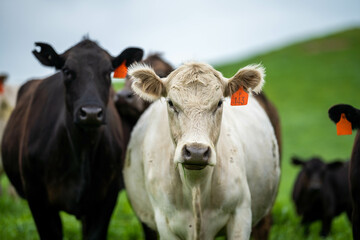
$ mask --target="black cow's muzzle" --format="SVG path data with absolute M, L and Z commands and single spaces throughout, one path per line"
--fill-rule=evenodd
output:
M 98 127 L 106 122 L 103 120 L 105 120 L 104 111 L 102 107 L 94 106 L 83 106 L 81 107 L 80 107 L 76 115 L 76 123 L 82 126 L 87 127 Z

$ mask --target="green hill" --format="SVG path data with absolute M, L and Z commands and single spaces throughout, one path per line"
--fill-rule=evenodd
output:
M 279 193 L 275 209 L 278 214 L 293 210 L 293 206 L 290 200 L 293 183 L 299 169 L 290 165 L 290 158 L 294 155 L 306 158 L 316 155 L 322 157 L 328 161 L 338 158 L 349 160 L 355 134 L 348 136 L 336 136 L 336 126 L 329 120 L 327 111 L 333 105 L 339 103 L 348 103 L 360 108 L 360 29 L 357 28 L 296 44 L 274 51 L 256 56 L 246 60 L 228 64 L 216 67 L 227 77 L 231 77 L 239 68 L 251 63 L 261 63 L 267 68 L 264 91 L 277 107 L 281 118 L 283 143 L 282 176 Z M 288 239 L 291 235 L 281 238 L 273 233 L 271 239 Z M 333 239 L 345 239 L 343 234 L 340 238 Z M 289 231 L 297 231 L 293 227 Z M 349 229 L 341 229 L 342 233 Z M 350 237 L 346 235 L 346 240 Z
M 299 169 L 291 166 L 290 161 L 291 156 L 295 155 L 305 158 L 315 155 L 322 156 L 325 160 L 330 161 L 336 158 L 346 159 L 350 157 L 354 136 L 337 136 L 335 126 L 328 118 L 327 111 L 333 105 L 339 103 L 348 103 L 360 108 L 360 97 L 359 93 L 360 85 L 360 28 L 346 31 L 296 44 L 274 51 L 237 62 L 222 65 L 217 67 L 226 77 L 231 77 L 240 68 L 251 63 L 262 63 L 267 69 L 266 83 L 264 89 L 267 95 L 276 106 L 280 114 L 282 125 L 283 148 L 282 175 L 279 193 L 273 212 L 273 226 L 270 239 L 279 240 L 321 239 L 318 235 L 320 228 L 320 223 L 314 224 L 308 237 L 302 235 L 303 230 L 300 226 L 300 220 L 295 214 L 294 207 L 290 197 L 293 183 Z M 38 239 L 35 226 L 28 207 L 26 201 L 18 199 L 14 200 L 6 194 L 0 197 L 0 239 Z M 142 239 L 141 228 L 126 199 L 126 195 L 123 191 L 120 196 L 110 224 L 108 239 Z M 350 224 L 343 215 L 334 221 L 331 235 L 328 239 L 351 239 L 351 233 Z M 72 216 L 62 213 L 64 229 L 64 239 L 81 239 L 79 222 Z M 0 182 L 5 188 L 5 193 L 9 181 L 3 176 Z

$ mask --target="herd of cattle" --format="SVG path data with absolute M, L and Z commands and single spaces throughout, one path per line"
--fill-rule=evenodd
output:
M 267 239 L 271 225 L 271 212 L 279 187 L 282 143 L 279 115 L 276 108 L 261 90 L 264 83 L 265 69 L 260 65 L 250 65 L 240 69 L 232 78 L 226 78 L 208 64 L 193 62 L 186 63 L 175 69 L 157 54 L 151 55 L 143 60 L 143 51 L 138 48 L 128 48 L 114 58 L 94 41 L 85 39 L 60 55 L 47 43 L 36 43 L 38 49 L 32 52 L 42 64 L 60 70 L 48 78 L 30 80 L 18 88 L 3 84 L 6 76 L 0 77 L 0 131 L 2 135 L 0 173 L 4 170 L 18 194 L 27 201 L 41 239 L 63 239 L 60 211 L 65 211 L 76 216 L 81 222 L 83 239 L 106 239 L 109 223 L 120 190 L 125 189 L 133 209 L 142 224 L 146 239 L 213 239 L 221 234 L 230 239 Z M 327 163 L 316 157 L 306 161 L 294 156 L 292 162 L 301 168 L 293 189 L 293 201 L 307 233 L 311 222 L 322 220 L 321 236 L 327 236 L 330 231 L 332 219 L 344 211 L 352 222 L 354 239 L 360 240 L 360 136 L 358 131 L 350 163 L 338 161 Z M 360 128 L 360 110 L 348 105 L 336 105 L 329 110 L 329 116 L 336 124 L 343 113 L 351 123 L 354 130 Z M 111 86 L 111 73 L 124 63 L 129 69 L 124 88 L 116 93 Z M 230 106 L 230 97 L 241 88 L 250 95 L 247 107 Z

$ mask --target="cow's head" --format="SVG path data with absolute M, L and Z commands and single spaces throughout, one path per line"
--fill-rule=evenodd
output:
M 33 50 L 33 55 L 43 64 L 47 66 L 54 67 L 62 71 L 62 77 L 65 88 L 65 96 L 66 107 L 72 118 L 74 123 L 84 128 L 91 128 L 98 127 L 106 122 L 106 108 L 109 100 L 111 85 L 111 72 L 125 61 L 127 66 L 142 59 L 143 52 L 140 48 L 126 48 L 119 56 L 115 57 L 111 56 L 94 42 L 86 39 L 59 55 L 51 46 L 45 43 L 36 43 L 36 46 L 40 47 L 40 51 Z
M 214 166 L 216 163 L 216 153 L 215 149 L 220 133 L 224 98 L 230 96 L 241 87 L 244 87 L 247 91 L 260 92 L 263 84 L 264 70 L 261 66 L 257 65 L 249 66 L 239 70 L 234 76 L 229 79 L 224 78 L 221 73 L 215 70 L 209 65 L 201 63 L 188 63 L 181 66 L 170 74 L 165 78 L 159 78 L 151 68 L 143 65 L 137 65 L 130 68 L 129 73 L 132 77 L 134 81 L 132 87 L 137 94 L 144 99 L 151 101 L 157 100 L 162 97 L 166 98 L 171 137 L 176 147 L 174 158 L 175 164 L 181 163 L 186 170 L 201 170 L 208 166 Z
M 143 112 L 147 109 L 150 104 L 149 102 L 142 99 L 139 96 L 135 95 L 131 87 L 132 81 L 130 77 L 126 76 L 125 80 L 125 84 L 123 88 L 117 92 L 115 102 L 118 111 L 121 116 L 135 124 L 136 122 Z M 160 54 L 151 54 L 144 60 L 141 62 L 147 65 L 152 67 L 156 74 L 161 78 L 168 76 L 173 70 L 173 67 L 162 58 Z
M 336 161 L 329 163 L 324 163 L 320 157 L 314 157 L 309 159 L 305 161 L 297 157 L 292 157 L 292 164 L 302 167 L 302 174 L 300 179 L 302 187 L 306 192 L 308 194 L 315 194 L 319 192 L 323 189 L 323 185 L 325 180 L 325 178 L 327 171 L 336 169 L 343 166 L 343 163 L 340 161 Z

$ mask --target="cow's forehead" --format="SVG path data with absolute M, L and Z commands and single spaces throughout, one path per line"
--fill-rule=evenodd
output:
M 206 64 L 198 63 L 189 63 L 183 65 L 179 68 L 170 74 L 168 78 L 167 88 L 168 96 L 178 102 L 189 103 L 194 103 L 198 102 L 204 105 L 211 104 L 219 99 L 223 96 L 224 88 L 224 82 L 220 73 L 215 70 L 210 66 Z

